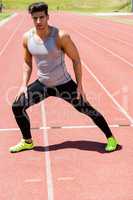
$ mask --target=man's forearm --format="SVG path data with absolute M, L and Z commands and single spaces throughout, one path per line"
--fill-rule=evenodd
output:
M 28 64 L 24 63 L 23 68 L 23 77 L 22 84 L 23 86 L 27 86 L 28 83 L 30 79 L 32 70 L 32 66 L 31 65 L 29 66 Z
M 78 85 L 82 85 L 82 67 L 80 59 L 79 61 L 73 61 L 73 66 L 76 80 Z

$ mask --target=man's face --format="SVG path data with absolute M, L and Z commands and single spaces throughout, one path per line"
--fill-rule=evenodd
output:
M 32 14 L 32 18 L 35 26 L 37 30 L 41 30 L 45 29 L 45 28 L 48 24 L 48 22 L 49 16 L 44 13 L 46 12 L 42 11 L 40 12 L 36 12 Z

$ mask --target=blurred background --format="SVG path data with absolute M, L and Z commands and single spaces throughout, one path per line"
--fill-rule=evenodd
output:
M 132 10 L 132 4 L 133 0 L 46 0 L 47 4 L 48 3 L 50 11 L 51 10 L 63 10 L 68 11 L 87 12 L 91 13 L 94 12 L 131 12 Z M 15 10 L 19 10 L 26 9 L 29 4 L 35 2 L 39 2 L 35 0 L 0 0 L 0 9 L 1 13 L 6 13 L 11 12 Z M 4 18 L 4 14 L 0 14 L 3 15 Z

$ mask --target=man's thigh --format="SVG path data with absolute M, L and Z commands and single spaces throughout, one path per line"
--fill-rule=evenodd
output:
M 73 102 L 77 97 L 77 84 L 72 80 L 68 82 L 59 86 L 57 86 L 58 96 L 59 97 L 70 103 L 74 103 Z
M 27 108 L 31 106 L 32 105 L 36 104 L 43 100 L 47 97 L 46 91 L 46 87 L 37 80 L 35 81 L 29 85 L 28 84 L 27 91 L 27 98 L 23 93 L 20 97 L 16 103 L 17 104 L 19 104 L 19 106 Z

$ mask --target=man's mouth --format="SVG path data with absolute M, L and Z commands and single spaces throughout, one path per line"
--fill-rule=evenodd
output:
M 37 28 L 41 28 L 42 26 L 43 25 L 39 24 L 38 23 Z

